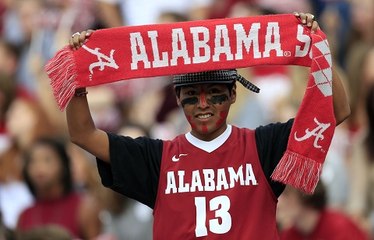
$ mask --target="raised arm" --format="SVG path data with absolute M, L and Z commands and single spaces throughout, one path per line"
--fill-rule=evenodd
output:
M 336 121 L 336 125 L 338 125 L 348 118 L 351 112 L 347 95 L 342 83 L 342 82 L 337 71 L 336 70 L 334 66 L 333 69 L 333 80 L 332 85 L 333 95 L 333 99 L 334 113 Z
M 337 72 L 335 67 L 333 65 L 332 70 L 332 79 L 333 79 L 332 83 L 333 99 L 334 113 L 336 121 L 336 126 L 343 122 L 347 118 L 348 118 L 351 112 L 349 104 L 347 95 L 344 88 L 341 80 Z M 295 13 L 295 16 L 300 18 L 303 24 L 311 28 L 312 32 L 319 28 L 318 22 L 316 22 L 313 15 L 309 13 Z
M 75 95 L 69 103 L 66 110 L 67 123 L 70 137 L 71 141 L 92 154 L 102 160 L 108 162 L 110 161 L 109 152 L 109 143 L 107 134 L 103 131 L 96 128 L 91 116 L 86 96 L 86 89 L 78 89 Z M 81 46 L 86 39 L 90 35 L 92 31 L 85 31 L 80 34 L 76 34 L 71 38 L 69 43 L 72 48 L 77 49 Z

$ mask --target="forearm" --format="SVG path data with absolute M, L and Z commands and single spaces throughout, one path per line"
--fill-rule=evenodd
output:
M 78 97 L 74 96 L 69 103 L 66 110 L 67 121 L 68 129 L 71 141 L 100 159 L 105 161 L 109 161 L 109 145 L 107 136 L 105 132 L 96 128 L 90 113 L 88 104 L 86 96 L 80 96 Z
M 114 27 L 119 27 L 123 25 L 123 18 L 121 15 L 120 8 L 118 4 L 99 1 L 97 1 L 98 6 L 98 12 L 101 19 L 104 23 L 107 28 Z
M 336 70 L 334 66 L 332 69 L 332 74 L 333 82 L 332 80 L 333 101 L 334 113 L 336 121 L 336 125 L 338 125 L 343 122 L 346 118 L 348 118 L 351 112 L 347 95 L 342 82 L 337 71 Z
M 89 109 L 87 98 L 83 96 L 78 97 L 74 96 L 69 103 L 66 110 L 66 114 L 69 133 L 71 141 L 79 145 L 79 142 L 87 136 L 93 133 L 96 129 L 95 125 L 92 119 Z

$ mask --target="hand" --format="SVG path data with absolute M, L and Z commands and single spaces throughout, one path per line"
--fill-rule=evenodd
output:
M 69 40 L 69 45 L 75 50 L 79 49 L 86 41 L 89 37 L 94 31 L 90 29 L 89 30 L 83 31 L 80 33 L 78 32 L 73 34 Z
M 319 25 L 317 21 L 316 20 L 314 15 L 310 13 L 301 13 L 295 12 L 294 15 L 299 18 L 301 19 L 302 24 L 307 26 L 307 27 L 311 28 L 312 33 L 314 33 L 319 29 Z

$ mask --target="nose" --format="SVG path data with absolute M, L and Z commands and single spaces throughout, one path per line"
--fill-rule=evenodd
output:
M 204 91 L 201 91 L 199 98 L 199 107 L 204 109 L 205 108 L 206 108 L 210 105 L 207 103 L 206 96 L 206 95 Z

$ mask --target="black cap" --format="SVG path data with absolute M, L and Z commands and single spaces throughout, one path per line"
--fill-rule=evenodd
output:
M 173 76 L 173 82 L 176 87 L 198 84 L 215 83 L 224 84 L 228 84 L 233 83 L 238 80 L 244 87 L 254 92 L 258 93 L 260 90 L 259 88 L 236 72 L 238 71 L 234 69 L 228 70 L 218 70 L 202 72 L 190 73 Z

